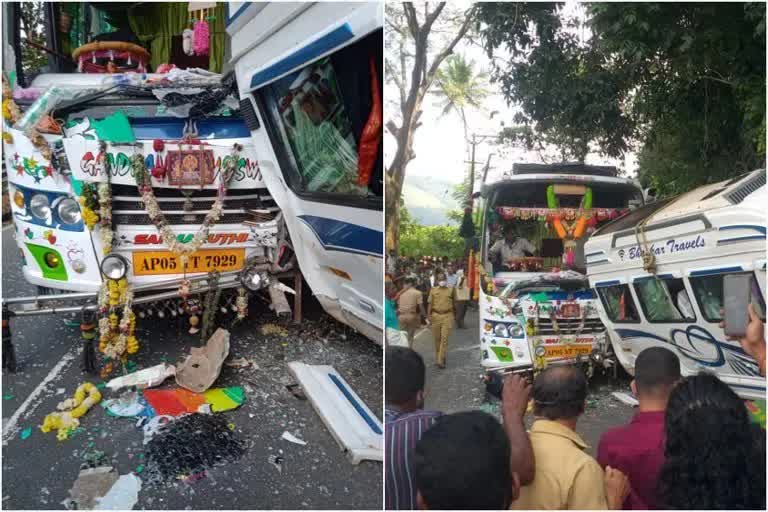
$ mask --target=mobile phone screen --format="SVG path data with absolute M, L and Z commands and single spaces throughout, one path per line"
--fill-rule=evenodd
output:
M 751 283 L 751 274 L 724 275 L 723 287 L 725 334 L 729 336 L 740 337 L 745 335 L 748 322 L 748 305 L 750 301 Z

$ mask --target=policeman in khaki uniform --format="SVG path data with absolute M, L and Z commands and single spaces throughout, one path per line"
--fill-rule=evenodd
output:
M 445 368 L 445 362 L 448 340 L 453 327 L 454 319 L 454 305 L 455 289 L 448 286 L 446 274 L 442 271 L 437 272 L 435 281 L 437 286 L 431 289 L 428 300 L 428 318 L 431 323 L 433 336 L 435 345 L 436 361 L 438 367 L 442 369 Z

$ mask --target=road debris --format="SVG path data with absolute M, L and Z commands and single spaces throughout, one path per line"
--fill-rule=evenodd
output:
M 612 396 L 621 402 L 632 407 L 636 407 L 639 406 L 639 401 L 627 393 L 618 391 L 615 391 L 611 393 Z
M 230 359 L 224 363 L 226 366 L 240 369 L 244 368 L 253 367 L 258 370 L 258 365 L 249 359 L 245 357 L 239 357 L 241 358 Z
M 121 475 L 104 496 L 97 499 L 97 503 L 96 508 L 104 510 L 132 510 L 138 500 L 138 495 L 141 488 L 141 480 L 135 475 L 130 473 L 125 475 Z
M 228 428 L 226 419 L 217 415 L 190 414 L 177 419 L 164 427 L 152 437 L 146 448 L 146 468 L 144 474 L 148 485 L 165 483 L 175 480 L 180 475 L 192 475 L 226 462 L 233 462 L 242 456 L 246 448 L 245 444 L 236 433 Z
M 162 415 L 156 416 L 147 420 L 141 419 L 144 436 L 143 444 L 145 445 L 161 430 L 168 424 L 174 420 L 175 418 L 171 416 Z
M 86 510 L 94 509 L 97 503 L 97 499 L 105 495 L 112 487 L 119 477 L 116 471 L 110 466 L 100 466 L 98 467 L 84 469 L 80 471 L 78 476 L 69 492 L 69 497 L 64 503 L 67 509 Z
M 191 353 L 176 370 L 176 381 L 178 385 L 191 391 L 200 393 L 210 388 L 219 376 L 223 364 L 229 353 L 230 343 L 230 332 L 220 327 L 209 339 L 204 347 L 191 347 Z
M 109 414 L 120 417 L 135 417 L 143 415 L 152 415 L 146 404 L 143 400 L 140 394 L 136 391 L 129 391 L 116 398 L 105 400 L 102 404 Z
M 295 436 L 286 430 L 282 435 L 281 438 L 292 443 L 304 446 L 307 445 L 307 442 Z
M 46 416 L 41 427 L 42 432 L 46 433 L 57 429 L 57 439 L 61 441 L 66 439 L 71 435 L 77 434 L 82 429 L 79 429 L 80 422 L 78 418 L 84 415 L 90 408 L 101 400 L 101 394 L 97 388 L 89 382 L 85 382 L 78 387 L 73 398 L 65 400 L 57 405 L 57 409 L 62 412 L 55 412 Z
M 245 393 L 242 387 L 236 386 L 234 387 L 209 389 L 203 393 L 194 393 L 182 388 L 158 390 L 148 390 L 144 391 L 144 397 L 155 412 L 160 415 L 177 416 L 201 412 L 221 412 L 234 409 L 242 405 L 245 399 Z M 205 408 L 206 404 L 211 408 Z
M 110 380 L 106 385 L 110 389 L 114 391 L 118 390 L 124 387 L 134 386 L 141 389 L 152 387 L 159 385 L 168 377 L 175 375 L 176 370 L 173 365 L 163 363 L 152 367 L 137 371 L 133 373 Z
M 295 384 L 290 384 L 285 386 L 292 395 L 296 398 L 300 400 L 308 400 L 303 390 L 299 384 L 293 383 Z
M 272 465 L 277 469 L 279 473 L 282 473 L 282 466 L 284 459 L 284 458 L 280 456 L 273 455 L 268 457 L 268 462 Z
M 273 323 L 267 323 L 261 326 L 261 330 L 262 334 L 267 335 L 276 335 L 283 338 L 287 337 L 289 333 L 287 329 L 283 327 Z
M 383 426 L 376 416 L 365 404 L 333 367 L 325 365 L 309 365 L 299 362 L 290 362 L 287 367 L 301 385 L 310 402 L 342 449 L 349 457 L 352 464 L 357 464 L 363 460 L 383 461 Z

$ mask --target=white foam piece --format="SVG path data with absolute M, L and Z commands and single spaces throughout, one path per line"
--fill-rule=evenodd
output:
M 299 362 L 292 362 L 288 364 L 289 369 L 299 383 L 318 414 L 340 446 L 347 454 L 354 465 L 364 460 L 383 461 L 383 427 L 376 415 L 372 412 L 332 366 L 322 365 L 309 365 Z
M 611 393 L 613 397 L 625 404 L 630 406 L 635 407 L 639 406 L 639 401 L 635 398 L 627 393 L 623 392 L 616 391 Z

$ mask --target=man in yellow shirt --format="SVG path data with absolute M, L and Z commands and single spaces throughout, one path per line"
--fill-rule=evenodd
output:
M 422 293 L 414 287 L 415 283 L 414 277 L 409 276 L 404 279 L 404 288 L 397 297 L 397 309 L 400 328 L 407 332 L 409 348 L 413 348 L 414 337 L 416 330 L 420 327 L 422 316 L 424 316 L 424 308 L 423 304 Z
M 619 471 L 606 468 L 611 477 L 606 479 L 602 469 L 596 460 L 584 451 L 588 446 L 575 430 L 578 418 L 584 411 L 587 392 L 587 381 L 582 371 L 574 366 L 556 366 L 545 370 L 536 377 L 533 387 L 534 411 L 535 420 L 529 432 L 535 459 L 535 476 L 531 484 L 521 488 L 520 496 L 512 505 L 512 509 L 520 510 L 539 509 L 581 509 L 604 510 L 609 508 L 620 508 L 628 491 L 626 479 Z M 614 477 L 623 479 L 620 483 L 621 490 L 616 491 Z
M 446 275 L 444 271 L 440 270 L 435 274 L 435 287 L 431 289 L 428 301 L 428 321 L 431 322 L 433 335 L 435 346 L 435 353 L 436 363 L 439 368 L 444 369 L 445 363 L 448 340 L 453 327 L 454 317 L 454 299 L 455 289 L 448 286 Z

